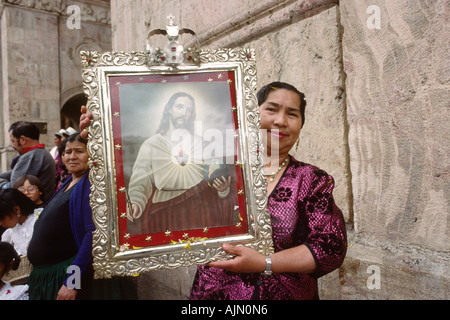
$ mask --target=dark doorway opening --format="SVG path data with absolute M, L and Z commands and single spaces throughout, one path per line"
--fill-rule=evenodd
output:
M 79 121 L 81 114 L 80 110 L 82 105 L 86 105 L 87 99 L 84 94 L 78 94 L 68 100 L 63 106 L 61 110 L 61 127 L 64 128 L 72 127 L 77 130 L 79 130 Z

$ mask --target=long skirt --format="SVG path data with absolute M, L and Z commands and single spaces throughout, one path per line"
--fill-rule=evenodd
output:
M 28 278 L 29 294 L 29 300 L 55 300 L 62 285 L 67 276 L 67 269 L 71 264 L 75 257 L 72 257 L 68 259 L 55 264 L 48 265 L 34 266 Z
M 128 277 L 115 277 L 108 279 L 93 279 L 92 270 L 81 278 L 81 286 L 77 294 L 76 300 L 138 300 L 136 288 L 133 280 Z M 67 269 L 75 258 L 73 257 L 59 263 L 50 265 L 34 266 L 32 271 L 28 279 L 29 295 L 29 300 L 55 300 L 59 291 L 68 275 Z

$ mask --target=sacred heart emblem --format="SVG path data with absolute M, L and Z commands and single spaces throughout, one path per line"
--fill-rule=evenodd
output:
M 180 165 L 183 166 L 184 166 L 188 163 L 189 159 L 189 155 L 188 154 L 184 152 L 183 148 L 180 148 L 178 152 L 175 156 L 175 158 Z

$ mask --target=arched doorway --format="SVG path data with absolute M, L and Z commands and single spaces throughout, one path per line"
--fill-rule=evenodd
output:
M 79 130 L 79 121 L 81 114 L 80 110 L 82 105 L 86 105 L 87 99 L 84 94 L 77 94 L 69 99 L 63 106 L 61 110 L 61 127 L 64 128 L 72 127 L 77 130 Z

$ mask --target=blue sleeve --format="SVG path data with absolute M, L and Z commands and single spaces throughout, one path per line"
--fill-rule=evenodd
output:
M 95 228 L 92 218 L 92 210 L 90 206 L 90 184 L 87 171 L 84 177 L 80 180 L 72 193 L 70 201 L 70 215 L 72 232 L 78 249 L 78 252 L 72 264 L 79 267 L 82 276 L 91 267 L 93 259 L 92 258 L 92 239 Z M 64 283 L 67 287 L 67 278 L 71 276 L 69 274 Z

